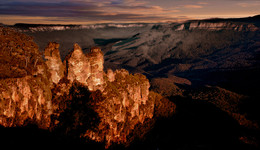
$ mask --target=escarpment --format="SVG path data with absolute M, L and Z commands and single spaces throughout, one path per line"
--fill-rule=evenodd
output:
M 127 142 L 127 137 L 133 130 L 137 124 L 142 124 L 147 119 L 152 119 L 154 115 L 155 103 L 155 99 L 149 98 L 149 89 L 150 85 L 148 80 L 143 74 L 130 74 L 125 69 L 113 71 L 109 69 L 105 74 L 103 67 L 104 60 L 102 51 L 98 48 L 92 48 L 90 53 L 84 54 L 81 48 L 78 44 L 74 44 L 74 48 L 68 55 L 63 62 L 60 60 L 59 44 L 55 43 L 49 43 L 44 52 L 45 62 L 41 57 L 32 40 L 30 41 L 22 39 L 17 41 L 16 38 L 22 35 L 13 30 L 1 28 L 1 38 L 9 39 L 5 43 L 1 43 L 1 48 L 12 49 L 11 54 L 19 64 L 7 64 L 8 60 L 1 60 L 1 66 L 7 65 L 1 70 L 0 89 L 0 125 L 6 127 L 16 127 L 25 126 L 30 122 L 41 128 L 53 130 L 64 128 L 64 134 L 70 134 L 69 131 L 73 131 L 79 128 L 81 132 L 77 132 L 76 137 L 99 142 L 105 142 L 107 147 L 113 143 L 119 143 L 123 144 Z M 1 51 L 1 58 L 9 55 L 6 51 Z M 14 75 L 6 74 L 7 71 L 16 71 Z M 30 45 L 23 48 L 22 45 Z M 26 54 L 31 55 L 29 58 Z M 19 68 L 15 70 L 14 67 Z
M 185 30 L 207 30 L 214 31 L 227 30 L 240 31 L 238 32 L 245 31 L 255 31 L 259 30 L 259 28 L 253 24 L 246 24 L 234 22 L 230 22 L 224 21 L 225 22 L 220 21 L 216 21 L 212 20 L 213 21 L 208 20 L 210 21 L 191 21 L 184 23 L 175 25 L 174 27 L 176 31 Z
M 0 42 L 1 48 L 0 54 L 1 60 L 0 65 L 5 67 L 1 67 L 0 90 L 0 125 L 5 127 L 9 127 L 24 126 L 29 122 L 33 122 L 41 128 L 48 128 L 50 124 L 51 120 L 51 115 L 53 111 L 52 106 L 52 99 L 50 75 L 46 65 L 39 54 L 38 49 L 36 45 L 31 38 L 25 35 L 16 32 L 7 28 L 0 28 L 0 37 L 4 42 Z

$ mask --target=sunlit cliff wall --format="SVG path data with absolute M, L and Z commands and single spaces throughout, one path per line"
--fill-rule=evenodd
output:
M 84 54 L 79 45 L 75 44 L 73 50 L 66 58 L 62 64 L 60 57 L 59 48 L 59 44 L 55 43 L 49 43 L 44 52 L 45 62 L 39 53 L 37 45 L 28 37 L 13 30 L 7 29 L 1 27 L 0 38 L 5 40 L 1 45 L 1 49 L 0 58 L 1 56 L 0 66 L 6 66 L 1 68 L 0 89 L 0 125 L 6 127 L 12 127 L 25 126 L 29 123 L 33 123 L 39 127 L 47 129 L 50 128 L 55 129 L 55 126 L 59 126 L 61 114 L 65 112 L 73 101 L 76 101 L 75 94 L 87 99 L 82 101 L 87 105 L 90 98 L 84 93 L 75 89 L 75 85 L 82 85 L 87 88 L 90 93 L 94 93 L 100 91 L 101 94 L 91 99 L 103 99 L 92 103 L 90 108 L 97 114 L 100 121 L 95 130 L 89 129 L 81 133 L 78 137 L 94 140 L 98 142 L 105 142 L 108 147 L 112 143 L 126 143 L 127 137 L 137 124 L 142 124 L 144 120 L 153 117 L 155 102 L 148 98 L 150 85 L 148 80 L 144 75 L 138 74 L 133 75 L 125 70 L 108 71 L 104 74 L 103 67 L 104 59 L 100 48 L 93 48 L 90 53 Z M 82 108 L 72 108 L 76 110 Z
M 103 90 L 102 84 L 103 86 L 103 80 L 103 62 L 104 64 L 103 54 L 99 48 L 93 48 L 90 53 L 89 53 L 85 55 L 82 50 L 80 46 L 78 44 L 74 44 L 74 50 L 65 58 L 66 72 L 67 79 L 71 81 L 71 82 L 76 81 L 80 82 L 86 86 L 88 86 L 89 90 L 94 91 L 98 89 Z
M 154 100 L 151 100 L 148 98 L 149 94 L 149 89 L 150 85 L 148 79 L 144 76 L 140 74 L 131 75 L 125 70 L 118 70 L 113 73 L 109 71 L 107 75 L 115 74 L 113 75 L 115 76 L 114 80 L 110 80 L 106 81 L 107 85 L 103 92 L 104 101 L 102 101 L 96 104 L 97 106 L 96 110 L 98 114 L 101 119 L 101 122 L 98 127 L 100 130 L 97 131 L 89 130 L 83 135 L 89 138 L 100 142 L 105 140 L 108 145 L 112 143 L 122 143 L 127 142 L 127 137 L 131 131 L 139 123 L 143 123 L 145 119 L 153 117 L 154 109 Z
M 65 68 L 61 60 L 60 56 L 59 47 L 60 45 L 57 43 L 49 43 L 47 47 L 45 49 L 44 54 L 46 61 L 47 62 L 45 62 L 48 67 L 48 69 L 51 74 L 51 79 L 53 83 L 57 84 L 64 76 Z
M 108 69 L 107 73 L 103 73 L 103 66 L 104 60 L 102 52 L 99 48 L 93 48 L 90 53 L 84 54 L 79 45 L 75 44 L 74 49 L 66 58 L 64 62 L 66 66 L 66 73 L 67 78 L 65 77 L 68 82 L 60 82 L 56 87 L 55 91 L 59 91 L 53 94 L 54 100 L 57 102 L 54 107 L 60 109 L 60 105 L 64 105 L 63 97 L 70 97 L 70 89 L 73 82 L 78 82 L 86 86 L 91 91 L 101 90 L 103 100 L 95 103 L 94 111 L 97 113 L 100 119 L 100 123 L 97 128 L 100 130 L 88 130 L 80 136 L 99 142 L 106 142 L 108 146 L 113 142 L 118 143 L 122 143 L 126 142 L 126 138 L 138 123 L 143 123 L 146 118 L 152 118 L 154 110 L 154 101 L 148 99 L 150 85 L 148 80 L 144 75 L 138 74 L 132 75 L 126 70 L 119 70 L 113 71 Z
M 16 32 L 16 31 L 5 28 L 0 27 L 0 37 L 1 41 L 0 46 L 0 64 L 1 68 L 0 75 L 1 73 L 0 84 L 0 125 L 7 127 L 13 127 L 26 125 L 29 122 L 33 122 L 42 128 L 48 128 L 50 124 L 51 120 L 52 108 L 52 95 L 50 87 L 51 87 L 50 75 L 48 71 L 45 63 L 42 59 L 38 51 L 37 45 L 33 42 L 31 38 L 25 35 Z

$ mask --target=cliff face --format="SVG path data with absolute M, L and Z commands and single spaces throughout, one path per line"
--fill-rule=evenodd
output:
M 1 69 L 1 74 L 5 74 L 4 78 L 0 78 L 0 125 L 7 127 L 21 126 L 25 125 L 29 122 L 33 122 L 42 128 L 48 128 L 51 121 L 50 116 L 52 113 L 52 104 L 51 100 L 52 96 L 50 87 L 51 83 L 49 80 L 50 75 L 45 64 L 41 58 L 37 49 L 34 42 L 24 35 L 19 36 L 19 33 L 9 29 L 1 28 L 1 32 L 0 34 L 1 38 L 7 41 L 1 44 L 1 56 L 3 56 L 1 63 L 1 65 L 6 66 Z M 8 69 L 14 67 L 19 71 L 23 72 L 20 76 L 16 70 L 12 75 L 13 70 Z M 5 50 L 11 49 L 10 55 L 6 55 Z M 10 59 L 11 63 L 7 63 Z
M 29 43 L 25 40 L 15 44 L 9 44 L 16 41 L 11 35 L 10 42 L 5 45 L 13 50 L 12 57 L 16 58 L 18 62 L 26 62 L 17 66 L 25 70 L 24 76 L 11 76 L 11 74 L 4 74 L 4 78 L 0 78 L 0 125 L 6 127 L 26 126 L 29 122 L 39 126 L 37 127 L 54 130 L 61 127 L 65 128 L 65 134 L 75 130 L 80 129 L 76 136 L 87 139 L 90 139 L 99 142 L 105 142 L 107 147 L 114 143 L 119 143 L 123 144 L 127 142 L 127 138 L 136 126 L 144 123 L 145 120 L 153 118 L 155 106 L 155 99 L 149 98 L 149 89 L 150 85 L 148 80 L 144 75 L 138 74 L 133 75 L 125 70 L 118 70 L 114 71 L 110 70 L 106 73 L 103 72 L 103 66 L 104 60 L 102 52 L 99 48 L 93 48 L 90 53 L 84 54 L 79 45 L 75 43 L 74 49 L 66 58 L 64 63 L 61 62 L 58 43 L 49 43 L 45 50 L 45 62 L 40 56 L 38 50 L 33 47 L 28 46 L 21 50 L 17 48 Z M 18 55 L 17 51 L 25 52 L 32 55 L 29 62 L 26 55 L 22 54 Z M 10 68 L 1 60 L 2 66 L 6 65 L 5 69 Z M 6 53 L 0 53 L 3 58 Z M 16 33 L 12 29 L 9 33 Z
M 66 71 L 67 79 L 71 81 L 71 82 L 76 81 L 77 81 L 83 84 L 89 88 L 89 90 L 94 91 L 98 89 L 102 90 L 103 89 L 102 85 L 104 84 L 103 81 L 103 65 L 104 61 L 103 59 L 103 55 L 100 49 L 96 48 L 92 50 L 90 54 L 85 55 L 82 50 L 78 44 L 74 44 L 74 50 L 67 56 L 65 61 L 66 67 Z
M 255 25 L 251 24 L 231 23 L 233 22 L 210 22 L 196 21 L 193 21 L 189 22 L 177 25 L 175 30 L 179 31 L 180 30 L 210 30 L 214 31 L 225 30 L 242 31 L 255 31 L 260 30 Z
M 46 61 L 47 62 L 45 62 L 48 67 L 49 71 L 51 74 L 51 79 L 53 83 L 57 84 L 64 76 L 65 68 L 61 60 L 60 56 L 59 47 L 60 45 L 57 43 L 49 43 L 47 47 L 45 49 L 44 53 Z
M 67 106 L 66 102 L 73 101 L 73 97 L 75 97 L 75 91 L 80 91 L 79 89 L 75 90 L 73 87 L 75 82 L 83 85 L 93 92 L 98 90 L 101 91 L 101 95 L 97 96 L 92 100 L 93 110 L 98 116 L 100 118 L 100 122 L 95 129 L 88 129 L 79 136 L 99 142 L 105 142 L 108 147 L 112 143 L 125 143 L 128 135 L 138 123 L 143 123 L 145 119 L 153 117 L 154 107 L 154 100 L 148 99 L 150 85 L 148 80 L 145 76 L 138 74 L 133 75 L 125 70 L 117 70 L 114 72 L 109 69 L 106 74 L 103 71 L 103 67 L 104 59 L 101 50 L 97 48 L 93 48 L 90 53 L 85 55 L 82 51 L 79 45 L 75 44 L 74 49 L 65 59 L 67 79 L 65 76 L 65 80 L 59 82 L 54 89 L 53 98 L 55 113 L 59 118 L 60 114 L 66 113 L 66 108 L 71 106 Z M 63 121 L 57 119 L 55 124 L 59 126 L 59 122 Z M 67 129 L 71 131 L 71 128 Z M 96 100 L 101 99 L 103 100 Z
M 4 126 L 4 127 L 8 127 L 23 126 L 30 122 L 32 122 L 37 125 L 41 128 L 48 128 L 50 124 L 51 120 L 50 115 L 52 114 L 52 110 L 51 91 L 49 87 L 51 85 L 44 83 L 49 81 L 45 78 L 41 77 L 34 77 L 29 76 L 22 78 L 14 78 L 1 80 L 0 99 L 1 97 L 0 108 L 0 113 L 1 115 L 0 120 L 0 124 Z M 44 79 L 46 81 L 40 81 Z
M 104 100 L 96 104 L 96 111 L 101 119 L 101 121 L 98 127 L 98 131 L 93 130 L 89 130 L 83 135 L 86 137 L 99 142 L 104 141 L 106 142 L 108 147 L 112 143 L 123 143 L 127 142 L 127 137 L 138 123 L 143 123 L 145 119 L 153 117 L 154 107 L 154 101 L 149 99 L 148 100 L 149 90 L 150 84 L 146 77 L 140 74 L 131 75 L 125 70 L 118 70 L 113 73 L 109 70 L 109 75 L 114 74 L 115 78 L 114 80 L 108 80 L 107 85 L 102 93 Z

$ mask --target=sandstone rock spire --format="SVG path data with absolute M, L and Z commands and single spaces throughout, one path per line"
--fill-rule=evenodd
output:
M 76 80 L 77 81 L 85 85 L 86 86 L 88 86 L 89 90 L 94 91 L 98 89 L 101 90 L 103 89 L 102 85 L 104 84 L 103 79 L 103 66 L 104 60 L 103 55 L 100 49 L 96 48 L 91 50 L 91 52 L 85 55 L 82 50 L 80 46 L 78 44 L 74 44 L 74 49 L 67 57 L 65 61 L 66 65 L 67 73 L 67 79 L 71 81 L 72 82 Z
M 78 44 L 74 44 L 74 49 L 67 57 L 65 61 L 66 61 L 67 77 L 67 79 L 71 81 L 72 82 L 75 80 L 87 86 L 87 79 L 89 78 L 90 74 L 90 64 L 83 52 L 81 48 Z
M 54 42 L 53 44 L 51 41 L 45 49 L 44 53 L 46 61 L 46 65 L 48 66 L 49 71 L 51 74 L 51 81 L 56 84 L 64 77 L 64 74 L 65 68 L 62 62 L 60 57 L 59 46 L 60 46 L 59 44 Z

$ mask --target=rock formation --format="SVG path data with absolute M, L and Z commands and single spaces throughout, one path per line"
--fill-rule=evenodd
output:
M 74 49 L 66 58 L 62 64 L 59 51 L 59 44 L 55 43 L 49 43 L 45 50 L 45 63 L 40 56 L 37 48 L 30 47 L 34 43 L 28 44 L 26 40 L 14 44 L 7 43 L 6 47 L 13 50 L 14 53 L 21 51 L 26 51 L 34 50 L 33 60 L 27 61 L 23 55 L 15 55 L 18 62 L 27 62 L 22 65 L 17 67 L 23 68 L 26 73 L 22 76 L 9 76 L 6 73 L 0 80 L 0 125 L 6 127 L 11 127 L 24 126 L 29 122 L 37 125 L 38 127 L 48 129 L 54 129 L 62 126 L 62 122 L 61 118 L 65 114 L 71 114 L 72 118 L 64 118 L 67 119 L 73 119 L 72 129 L 77 125 L 83 125 L 79 120 L 86 119 L 86 114 L 77 113 L 78 110 L 73 110 L 68 113 L 68 109 L 78 109 L 85 112 L 84 107 L 78 107 L 82 105 L 86 105 L 98 116 L 100 123 L 94 128 L 90 128 L 86 130 L 82 130 L 78 137 L 89 139 L 99 142 L 105 142 L 107 147 L 113 143 L 126 143 L 128 134 L 129 135 L 137 124 L 141 124 L 147 119 L 153 118 L 154 114 L 155 100 L 149 98 L 149 89 L 150 85 L 148 80 L 144 75 L 138 74 L 133 75 L 124 69 L 115 71 L 109 70 L 104 74 L 103 67 L 104 60 L 102 52 L 99 48 L 92 48 L 90 53 L 84 54 L 78 43 L 74 45 Z M 25 47 L 21 50 L 16 47 L 26 44 L 30 46 Z M 70 106 L 77 101 L 81 103 L 77 107 Z M 15 42 L 16 36 L 11 36 L 10 41 Z M 12 29 L 9 33 L 16 33 Z M 0 55 L 6 55 L 4 52 Z
M 51 74 L 51 78 L 52 82 L 56 84 L 64 77 L 64 73 L 65 69 L 60 57 L 59 46 L 59 44 L 57 43 L 49 43 L 47 47 L 45 49 L 44 53 L 46 61 L 46 65 L 47 65 L 49 70 Z
M 45 78 L 39 77 L 34 77 L 28 76 L 21 78 L 14 78 L 1 80 L 0 99 L 0 124 L 5 127 L 10 127 L 23 126 L 27 124 L 27 121 L 32 122 L 37 125 L 41 128 L 48 128 L 50 124 L 51 120 L 50 115 L 52 114 L 52 110 L 51 91 L 49 87 L 51 85 L 44 83 L 49 81 Z M 44 79 L 46 81 L 40 81 Z
M 104 61 L 103 59 L 103 55 L 100 49 L 96 48 L 92 49 L 90 54 L 85 55 L 83 52 L 81 48 L 78 44 L 74 44 L 74 50 L 67 56 L 65 61 L 66 67 L 66 71 L 67 79 L 71 81 L 71 82 L 76 81 L 80 82 L 86 86 L 88 86 L 89 90 L 94 91 L 98 89 L 102 90 L 103 80 L 103 65 Z
M 98 89 L 102 91 L 103 89 L 104 80 L 103 77 L 103 67 L 104 61 L 103 54 L 100 48 L 95 47 L 91 49 L 91 53 L 89 53 L 85 56 L 87 57 L 89 62 L 90 62 L 90 71 L 91 71 L 88 81 L 87 79 L 88 84 L 88 88 L 91 90 L 96 90 Z
M 91 91 L 99 90 L 103 92 L 101 96 L 104 100 L 94 102 L 94 110 L 100 119 L 100 123 L 97 128 L 99 130 L 88 130 L 80 136 L 99 142 L 106 142 L 108 147 L 111 143 L 126 143 L 126 138 L 138 123 L 143 123 L 145 119 L 153 117 L 154 105 L 154 100 L 148 99 L 150 85 L 148 80 L 145 76 L 138 74 L 133 75 L 125 70 L 117 70 L 114 72 L 109 68 L 106 74 L 103 71 L 103 66 L 104 60 L 102 52 L 99 48 L 92 48 L 90 53 L 85 55 L 82 51 L 79 45 L 75 44 L 74 49 L 65 59 L 67 79 L 70 82 L 60 82 L 55 89 L 54 100 L 57 105 L 54 106 L 58 116 L 64 110 L 58 110 L 64 103 L 64 101 L 70 101 L 71 99 L 64 100 L 63 97 L 70 97 L 70 90 L 73 82 L 77 82 L 86 86 Z
M 96 104 L 96 111 L 101 119 L 101 121 L 97 128 L 102 129 L 97 131 L 89 130 L 84 134 L 84 136 L 97 141 L 106 141 L 107 145 L 110 145 L 112 142 L 117 143 L 122 143 L 127 142 L 127 137 L 138 123 L 143 123 L 145 119 L 150 119 L 153 117 L 154 109 L 154 101 L 148 98 L 149 94 L 149 89 L 150 85 L 146 77 L 140 74 L 131 75 L 125 70 L 118 70 L 114 73 L 115 79 L 113 82 L 107 81 L 107 85 L 103 92 L 104 101 L 102 101 Z M 109 72 L 110 76 L 112 74 L 110 70 Z
M 113 82 L 115 79 L 115 75 L 113 71 L 114 70 L 108 69 L 107 72 L 107 78 L 109 82 Z
M 1 39 L 7 40 L 5 44 L 1 42 L 1 52 L 0 52 L 3 57 L 1 64 L 7 66 L 1 69 L 0 74 L 5 74 L 4 78 L 0 78 L 0 125 L 7 127 L 13 127 L 26 125 L 28 122 L 32 122 L 37 125 L 41 128 L 48 128 L 50 124 L 51 120 L 52 108 L 52 102 L 51 83 L 49 79 L 50 75 L 48 71 L 47 67 L 38 52 L 34 42 L 27 36 L 21 35 L 15 31 L 5 28 L 1 28 L 0 32 Z M 16 67 L 16 70 L 21 70 L 25 74 L 16 74 L 15 70 L 13 75 L 12 73 L 13 71 L 7 74 L 7 72 L 11 70 L 7 69 L 12 65 Z M 11 56 L 6 54 L 4 49 L 11 49 Z M 12 58 L 12 62 L 8 63 L 10 57 Z M 13 63 L 16 62 L 17 64 Z

